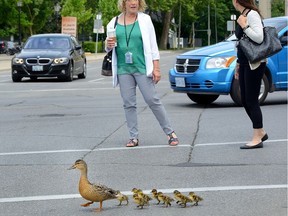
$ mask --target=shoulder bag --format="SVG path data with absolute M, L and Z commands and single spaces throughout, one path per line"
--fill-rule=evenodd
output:
M 112 50 L 110 51 L 105 55 L 103 60 L 102 65 L 101 75 L 106 76 L 112 76 Z M 115 29 L 118 19 L 118 15 L 115 20 L 114 27 Z
M 263 42 L 260 44 L 257 43 L 252 40 L 244 33 L 243 37 L 239 40 L 239 44 L 238 45 L 242 50 L 250 63 L 253 63 L 258 62 L 266 58 L 275 54 L 281 50 L 282 46 L 280 41 L 275 27 L 268 26 L 263 28 L 264 36 Z

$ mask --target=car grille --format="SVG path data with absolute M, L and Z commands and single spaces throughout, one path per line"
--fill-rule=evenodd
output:
M 31 65 L 46 65 L 51 63 L 52 61 L 52 59 L 48 58 L 27 58 L 26 60 L 26 64 Z
M 200 63 L 200 59 L 177 59 L 176 62 L 175 67 L 177 72 L 180 73 L 192 73 L 196 71 L 199 67 Z

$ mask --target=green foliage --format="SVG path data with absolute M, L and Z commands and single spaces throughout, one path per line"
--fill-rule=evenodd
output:
M 117 4 L 118 0 L 111 0 L 107 2 L 107 0 L 99 0 L 98 8 L 96 9 L 96 13 L 101 12 L 102 14 L 103 26 L 106 26 L 111 19 L 115 16 L 117 16 L 120 12 Z
M 177 0 L 146 0 L 147 5 L 149 6 L 149 10 L 155 11 L 159 11 L 164 12 L 170 11 L 178 4 L 179 6 L 179 1 Z
M 11 35 L 18 33 L 18 12 L 16 0 L 0 0 L 0 39 L 8 38 Z
M 208 12 L 207 8 L 210 4 L 211 43 L 216 42 L 216 29 L 217 31 L 217 41 L 224 39 L 229 33 L 226 29 L 226 23 L 230 18 L 231 14 L 239 14 L 234 8 L 231 1 L 222 0 L 147 0 L 146 1 L 148 7 L 146 12 L 152 16 L 156 31 L 158 42 L 160 44 L 168 38 L 168 29 L 177 30 L 177 26 L 179 22 L 180 4 L 181 6 L 181 37 L 187 38 L 191 38 L 193 22 L 195 24 L 196 34 L 196 38 L 202 38 L 203 44 L 207 44 L 207 32 L 208 24 Z M 22 0 L 23 4 L 21 8 L 21 17 L 20 21 L 21 25 L 22 39 L 25 39 L 32 34 L 41 33 L 60 32 L 61 24 L 61 16 L 73 16 L 77 17 L 78 29 L 78 34 L 86 40 L 91 36 L 95 42 L 95 34 L 93 32 L 93 23 L 97 13 L 101 11 L 102 15 L 103 26 L 105 27 L 112 18 L 120 13 L 117 4 L 118 0 Z M 16 41 L 19 34 L 19 9 L 17 5 L 18 0 L 0 0 L 0 39 L 8 39 L 13 34 Z M 279 16 L 283 16 L 285 12 L 285 0 L 272 0 L 272 17 Z M 53 8 L 58 1 L 61 5 L 61 10 L 58 18 Z M 93 42 L 88 42 L 87 49 L 95 52 L 95 46 L 88 44 Z M 98 48 L 102 51 L 102 43 L 100 40 Z M 170 24 L 173 17 L 176 25 Z
M 51 11 L 50 8 L 53 8 L 53 2 L 45 0 L 23 0 L 23 4 L 21 18 L 21 24 L 23 27 L 23 33 L 27 36 L 41 32 L 42 32 L 48 19 L 54 11 Z
M 83 26 L 87 21 L 91 19 L 93 15 L 92 13 L 92 9 L 91 8 L 87 9 L 85 8 L 86 0 L 62 0 L 63 4 L 62 10 L 61 11 L 61 15 L 64 16 L 68 16 L 77 17 L 77 20 L 78 30 L 82 24 Z
M 83 47 L 85 51 L 86 52 L 95 53 L 96 49 L 96 45 L 95 47 L 96 42 L 90 41 L 86 41 L 88 42 L 84 42 L 84 46 Z M 104 52 L 104 50 L 102 46 L 102 41 L 98 41 L 97 46 L 98 44 L 97 48 L 97 52 L 99 52 L 97 53 Z
M 271 16 L 274 17 L 280 16 L 284 16 L 285 14 L 285 0 L 272 0 Z
M 85 52 L 89 52 L 94 53 L 95 51 L 95 42 L 93 42 L 87 41 L 89 42 L 84 42 L 84 47 L 83 47 L 85 51 Z

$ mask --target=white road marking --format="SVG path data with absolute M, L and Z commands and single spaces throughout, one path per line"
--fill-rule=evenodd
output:
M 245 190 L 256 190 L 277 189 L 287 189 L 288 185 L 286 184 L 281 184 L 279 185 L 263 185 L 241 186 L 233 186 L 211 187 L 189 188 L 162 189 L 157 189 L 160 191 L 164 193 L 173 193 L 173 191 L 177 189 L 179 191 L 184 193 L 193 191 L 196 192 L 205 192 L 224 191 Z M 67 194 L 63 195 L 50 195 L 36 196 L 20 197 L 4 198 L 0 198 L 0 203 L 22 202 L 31 201 L 55 200 L 56 200 L 80 198 L 82 197 L 78 194 Z M 122 191 L 122 193 L 128 195 L 132 195 L 132 191 Z M 150 194 L 151 190 L 143 190 L 144 193 Z
M 246 143 L 249 141 L 244 141 L 246 142 L 228 142 L 224 143 L 226 142 L 222 143 L 208 143 L 200 144 L 196 144 L 195 147 L 197 146 L 198 147 L 212 146 L 221 145 L 233 145 Z M 265 143 L 269 143 L 282 142 L 288 141 L 288 139 L 279 139 L 275 140 L 269 140 L 265 141 Z
M 139 146 L 136 148 L 119 147 L 103 148 L 93 149 L 95 150 L 87 149 L 78 149 L 58 150 L 37 151 L 17 152 L 8 152 L 0 153 L 0 156 L 23 155 L 40 154 L 50 154 L 61 153 L 82 152 L 88 152 L 92 151 L 96 152 L 97 151 L 109 151 L 130 150 L 134 150 L 132 151 L 143 149 L 167 148 L 187 148 L 192 147 L 191 145 L 187 144 L 181 144 L 176 147 L 167 145 L 163 145 L 143 146 Z M 236 145 L 245 143 L 247 142 L 228 142 L 224 143 L 211 143 L 197 144 L 193 147 L 204 147 L 208 146 L 227 145 Z M 288 141 L 288 139 L 280 139 L 276 140 L 273 140 L 265 141 L 265 143 L 271 142 L 269 143 L 283 142 Z
M 109 151 L 128 150 L 133 150 L 157 148 L 176 148 L 168 145 L 156 145 L 154 146 L 139 146 L 136 148 L 118 147 L 105 148 L 93 149 L 95 150 L 87 149 L 81 149 L 63 150 L 58 150 L 42 151 L 38 151 L 20 152 L 14 152 L 0 153 L 0 156 L 22 155 L 37 154 L 44 154 L 65 153 L 78 152 L 103 151 Z M 176 147 L 192 147 L 189 145 L 180 145 Z
M 98 82 L 106 79 L 104 78 L 99 78 L 97 79 L 87 81 L 90 82 Z
M 97 88 L 73 88 L 67 89 L 69 88 L 65 89 L 36 89 L 32 90 L 34 89 L 26 90 L 16 90 L 10 91 L 12 90 L 6 91 L 0 91 L 0 92 L 5 93 L 25 93 L 29 92 L 27 93 L 42 92 L 55 92 L 72 91 L 93 91 L 101 89 L 113 89 L 113 87 L 101 87 Z

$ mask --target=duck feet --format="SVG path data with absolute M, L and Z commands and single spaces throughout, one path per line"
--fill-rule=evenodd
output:
M 99 208 L 100 209 L 96 209 L 95 212 L 101 212 L 103 210 Z
M 89 203 L 81 204 L 82 207 L 87 207 L 91 205 L 92 204 L 94 203 L 92 202 L 87 202 Z

